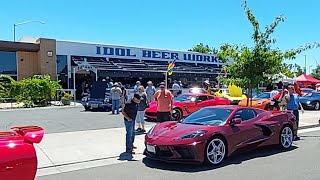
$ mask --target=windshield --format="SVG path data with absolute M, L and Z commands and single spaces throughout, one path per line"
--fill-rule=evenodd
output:
M 228 117 L 229 117 L 233 110 L 231 109 L 212 108 L 211 107 L 209 108 L 204 108 L 197 111 L 186 118 L 184 120 L 182 123 L 186 124 L 190 124 L 209 125 L 223 125 L 226 121 Z
M 195 102 L 196 100 L 196 96 L 190 95 L 180 95 L 176 97 L 175 100 L 175 101 L 186 102 Z
M 270 93 L 263 93 L 259 94 L 256 98 L 257 99 L 269 99 L 270 97 Z
M 307 93 L 302 96 L 309 97 L 316 97 L 320 96 L 320 93 Z

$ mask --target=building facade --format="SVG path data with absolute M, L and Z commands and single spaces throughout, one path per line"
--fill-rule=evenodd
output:
M 174 79 L 179 80 L 186 84 L 192 84 L 198 82 L 202 82 L 207 79 L 214 81 L 221 72 L 223 63 L 212 54 L 205 54 L 186 51 L 176 51 L 146 48 L 93 43 L 65 41 L 52 39 L 41 38 L 37 39 L 22 39 L 21 42 L 14 42 L 0 41 L 0 74 L 10 75 L 15 79 L 21 79 L 39 74 L 49 74 L 52 79 L 58 79 L 64 89 L 73 89 L 73 75 L 75 75 L 77 89 L 81 89 L 84 81 L 88 82 L 105 80 L 108 81 L 119 81 L 129 86 L 135 84 L 135 81 L 140 80 L 144 85 L 148 80 L 158 83 L 164 80 L 168 64 L 174 61 L 175 65 L 172 76 L 169 76 L 169 82 Z

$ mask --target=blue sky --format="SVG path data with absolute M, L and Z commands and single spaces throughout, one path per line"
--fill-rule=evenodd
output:
M 27 24 L 17 27 L 17 40 L 23 36 L 44 37 L 66 40 L 71 40 L 148 47 L 178 50 L 186 50 L 201 42 L 217 48 L 223 43 L 252 44 L 251 35 L 252 29 L 241 6 L 242 0 L 152 0 L 92 0 L 88 1 L 70 0 L 56 0 L 52 1 L 36 0 L 29 1 L 11 0 L 1 2 L 0 21 L 0 40 L 13 40 L 13 24 L 29 20 L 35 20 L 46 21 L 44 25 L 36 23 Z M 248 0 L 248 4 L 260 22 L 262 28 L 272 22 L 275 17 L 282 14 L 286 17 L 286 21 L 280 25 L 274 34 L 278 41 L 275 46 L 284 50 L 297 47 L 308 42 L 320 42 L 320 35 L 319 31 L 320 25 L 318 9 L 320 1 L 316 0 L 301 1 L 297 0 L 277 0 L 259 1 Z M 320 64 L 320 48 L 318 49 L 310 50 L 298 56 L 296 60 L 292 61 L 304 66 L 304 55 L 307 55 L 307 73 L 311 65 L 313 69 L 316 65 L 316 59 Z

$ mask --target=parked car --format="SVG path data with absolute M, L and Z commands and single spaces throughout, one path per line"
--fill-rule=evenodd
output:
M 310 109 L 319 110 L 320 108 L 320 92 L 314 91 L 313 91 L 309 93 L 304 95 L 305 96 L 300 97 L 300 101 L 304 109 Z
M 202 94 L 186 93 L 188 94 L 184 94 L 180 95 L 174 99 L 173 108 L 172 119 L 177 121 L 183 118 L 204 107 L 218 105 L 229 105 L 230 103 L 228 99 L 212 96 L 214 95 Z M 156 120 L 157 116 L 157 101 L 156 103 L 155 101 L 150 103 L 150 107 L 146 109 L 145 117 L 152 120 Z
M 219 89 L 219 91 L 215 93 L 215 95 L 221 97 L 226 98 L 230 100 L 230 104 L 235 105 L 236 105 L 242 100 L 247 98 L 247 96 L 243 94 L 242 94 L 239 96 L 234 96 L 230 95 L 229 89 L 221 88 L 223 89 Z
M 1 179 L 6 180 L 34 180 L 36 175 L 38 162 L 36 153 L 35 149 L 33 145 L 35 143 L 40 143 L 44 135 L 44 129 L 40 127 L 36 126 L 24 126 L 20 127 L 13 127 L 12 131 L 8 131 L 0 132 L 0 175 Z
M 105 82 L 94 82 L 92 88 L 91 92 L 88 96 L 84 97 L 83 97 L 81 102 L 84 107 L 86 111 L 101 110 L 106 111 L 110 111 L 111 109 L 112 103 L 110 90 Z
M 270 92 L 265 92 L 261 93 L 257 96 L 253 98 L 252 99 L 252 107 L 258 108 L 261 109 L 269 110 L 271 106 L 270 103 L 271 99 L 270 101 L 270 94 L 271 96 Z M 250 106 L 250 100 L 251 100 L 249 97 L 249 102 L 248 102 L 249 104 L 247 105 L 247 99 L 244 99 L 239 102 L 239 106 L 244 106 L 242 107 L 249 106 Z
M 158 124 L 151 128 L 145 137 L 145 149 L 144 153 L 146 157 L 151 159 L 170 162 L 193 163 L 207 163 L 213 165 L 218 165 L 227 157 L 242 151 L 246 151 L 264 146 L 273 145 L 277 145 L 283 149 L 290 149 L 294 137 L 297 133 L 297 129 L 295 116 L 291 112 L 271 111 L 267 111 L 260 109 L 248 107 L 232 106 L 215 106 L 203 108 L 192 114 L 180 122 L 170 121 Z

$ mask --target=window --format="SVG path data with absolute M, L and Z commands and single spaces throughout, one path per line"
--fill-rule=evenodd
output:
M 207 96 L 200 96 L 198 99 L 198 101 L 206 101 L 207 100 Z
M 13 76 L 17 76 L 17 65 L 16 52 L 12 52 L 0 51 L 0 74 L 8 75 Z
M 210 108 L 212 107 L 208 108 L 203 108 L 186 117 L 182 123 L 189 124 L 209 125 L 220 125 L 224 124 L 227 119 L 233 111 L 232 109 L 214 108 Z
M 57 55 L 57 72 L 58 76 L 60 74 L 66 74 L 68 73 L 68 69 L 67 56 L 63 55 Z
M 240 118 L 243 120 L 241 121 L 245 121 L 255 118 L 257 116 L 256 112 L 253 110 L 247 109 L 243 109 L 238 111 L 237 112 L 234 117 L 235 118 Z
M 175 101 L 186 102 L 195 102 L 196 98 L 196 96 L 188 95 L 180 95 L 176 97 L 175 100 Z

